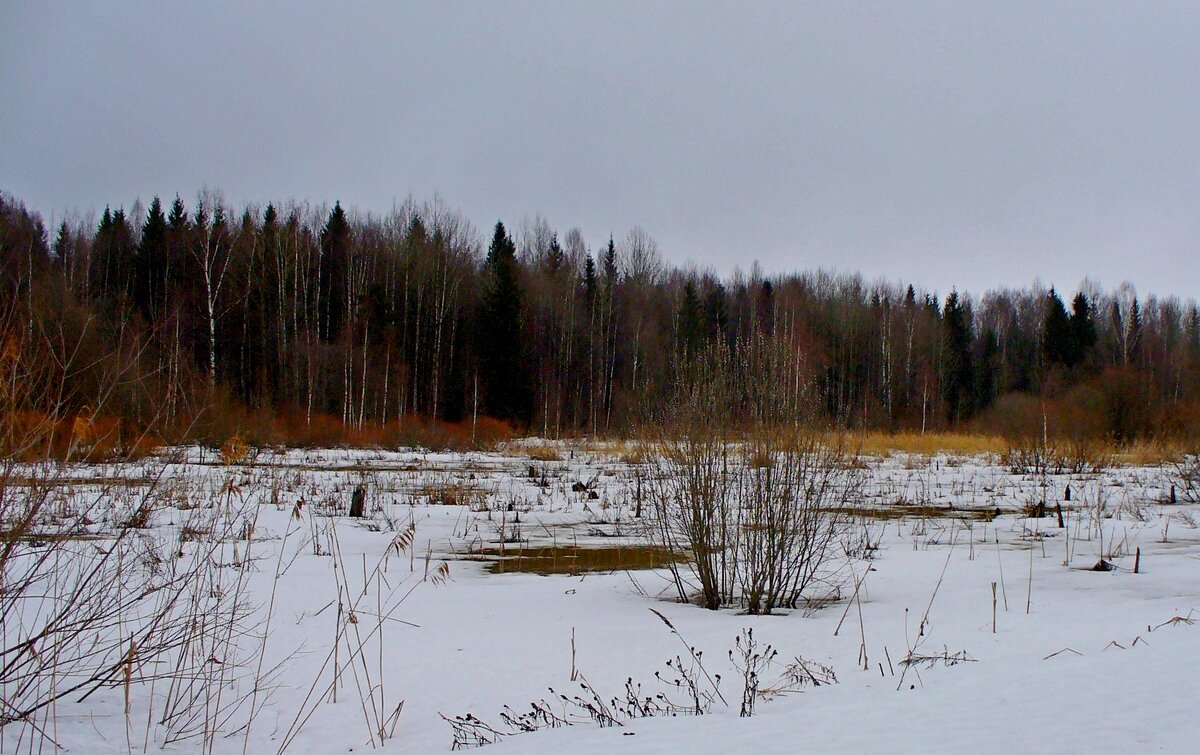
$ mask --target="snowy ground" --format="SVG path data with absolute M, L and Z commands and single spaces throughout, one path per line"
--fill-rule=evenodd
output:
M 179 501 L 217 500 L 251 525 L 218 559 L 241 578 L 254 613 L 230 653 L 223 700 L 235 712 L 218 735 L 165 740 L 194 730 L 162 724 L 166 685 L 132 684 L 128 712 L 121 687 L 56 706 L 51 728 L 63 749 L 75 752 L 195 751 L 240 752 L 442 752 L 451 749 L 453 729 L 443 718 L 471 714 L 505 735 L 489 752 L 964 751 L 1190 751 L 1196 746 L 1191 714 L 1200 695 L 1200 509 L 1165 504 L 1162 470 L 1122 467 L 1095 474 L 1044 478 L 1014 475 L 991 459 L 895 457 L 870 460 L 871 487 L 864 507 L 888 513 L 861 517 L 857 534 L 880 547 L 844 560 L 841 600 L 788 615 L 749 616 L 676 603 L 665 572 L 648 570 L 553 575 L 490 572 L 478 552 L 503 546 L 507 555 L 541 545 L 607 546 L 639 543 L 635 468 L 602 446 L 516 446 L 504 453 L 444 454 L 340 451 L 261 453 L 244 465 L 226 467 L 195 448 L 165 468 L 156 460 L 120 467 L 82 466 L 70 470 L 63 489 L 78 497 L 106 495 L 122 506 L 111 480 L 160 479 L 180 485 Z M 639 718 L 600 728 L 575 706 L 555 706 L 574 726 L 517 734 L 501 720 L 505 705 L 523 713 L 532 701 L 582 693 L 573 669 L 605 700 L 623 697 L 630 677 L 647 694 L 687 697 L 655 677 L 677 655 L 690 667 L 689 646 L 703 652 L 704 669 L 723 678 L 710 715 Z M 759 699 L 753 718 L 738 718 L 742 683 L 727 655 L 744 627 L 780 653 L 762 679 L 767 688 L 796 656 L 832 668 L 838 683 Z M 207 509 L 184 504 L 155 511 L 147 532 L 171 543 Z M 1027 519 L 1021 510 L 1034 500 L 1062 501 L 1067 484 L 1073 489 L 1061 530 L 1055 516 Z M 37 737 L 16 738 L 11 726 L 0 731 L 3 752 L 53 749 Z M 367 519 L 340 517 L 358 484 L 367 489 Z M 256 676 L 261 679 L 253 722 L 245 727 Z M 1103 557 L 1116 567 L 1108 572 L 1090 569 Z M 906 669 L 909 653 L 928 659 Z M 342 668 L 334 702 L 333 667 Z M 90 525 L 101 534 L 111 521 Z

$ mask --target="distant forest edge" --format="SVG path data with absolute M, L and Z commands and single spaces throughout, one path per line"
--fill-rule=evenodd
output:
M 787 361 L 786 377 L 805 419 L 854 430 L 978 432 L 1016 438 L 1051 436 L 1123 443 L 1147 439 L 1195 439 L 1200 433 L 1200 316 L 1195 301 L 1138 295 L 1128 283 L 1113 291 L 1030 288 L 938 295 L 912 285 L 868 282 L 861 276 L 811 272 L 764 276 L 757 267 L 728 276 L 666 264 L 653 239 L 639 228 L 591 249 L 577 228 L 559 234 L 541 217 L 483 234 L 442 202 L 408 202 L 382 217 L 306 205 L 234 208 L 207 190 L 189 204 L 176 198 L 48 225 L 18 199 L 0 192 L 0 440 L 7 455 L 83 453 L 191 441 L 218 443 L 239 434 L 252 444 L 478 444 L 516 432 L 558 436 L 625 434 L 648 421 L 668 421 L 672 395 L 697 375 L 695 363 L 751 364 L 764 347 Z

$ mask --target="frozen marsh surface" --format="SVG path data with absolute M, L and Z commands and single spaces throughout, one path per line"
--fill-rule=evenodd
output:
M 646 469 L 627 446 L 527 442 L 488 454 L 332 450 L 259 452 L 238 464 L 220 464 L 212 452 L 191 448 L 129 464 L 14 468 L 7 495 L 36 490 L 48 497 L 30 538 L 6 539 L 6 581 L 54 549 L 62 562 L 7 605 L 3 629 L 7 662 L 31 669 L 3 689 L 8 710 L 73 685 L 93 652 L 114 672 L 0 729 L 2 752 L 352 752 L 440 752 L 494 738 L 494 752 L 663 752 L 1196 751 L 1195 708 L 1200 695 L 1200 508 L 1170 501 L 1166 469 L 1122 466 L 1073 475 L 1021 475 L 989 457 L 865 457 L 867 487 L 854 506 L 827 575 L 801 606 L 766 616 L 680 603 L 667 566 L 672 558 L 647 546 Z M 96 634 L 66 643 L 63 621 L 44 632 L 54 597 L 66 595 L 93 553 L 120 548 L 129 556 L 92 597 L 125 606 Z M 760 648 L 778 651 L 758 675 L 753 717 L 741 717 L 746 629 Z M 173 628 L 146 634 L 151 608 L 180 595 Z M 346 516 L 360 489 L 364 517 Z M 152 584 L 172 587 L 137 601 Z M 40 648 L 57 647 L 59 664 Z M 64 534 L 62 522 L 86 523 Z

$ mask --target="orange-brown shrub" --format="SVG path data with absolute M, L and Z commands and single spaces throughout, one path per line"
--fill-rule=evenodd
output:
M 392 420 L 385 424 L 367 421 L 360 425 L 344 423 L 338 417 L 321 413 L 308 414 L 301 409 L 290 408 L 277 413 L 247 409 L 230 402 L 223 402 L 214 406 L 212 414 L 201 423 L 202 429 L 196 439 L 214 446 L 237 434 L 250 446 L 321 447 L 365 447 L 382 448 L 421 447 L 436 450 L 462 450 L 488 448 L 513 437 L 513 428 L 505 422 L 487 417 L 479 417 L 473 429 L 471 421 L 453 423 L 414 415 Z
M 141 457 L 151 453 L 161 446 L 161 440 L 153 434 L 134 428 L 132 424 L 109 414 L 93 414 L 87 409 L 61 417 L 54 417 L 40 411 L 20 410 L 8 413 L 0 422 L 5 431 L 0 441 L 0 454 L 29 462 L 50 458 L 94 462 L 105 461 L 120 457 Z
M 218 455 L 222 464 L 227 465 L 231 465 L 238 464 L 245 460 L 249 452 L 249 448 L 245 441 L 240 434 L 235 434 L 226 440 L 219 449 Z

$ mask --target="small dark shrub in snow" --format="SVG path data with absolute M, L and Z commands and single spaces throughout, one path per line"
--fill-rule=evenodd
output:
M 1199 452 L 1186 456 L 1183 460 L 1176 463 L 1172 480 L 1173 490 L 1178 498 L 1187 503 L 1200 504 L 1200 450 Z

